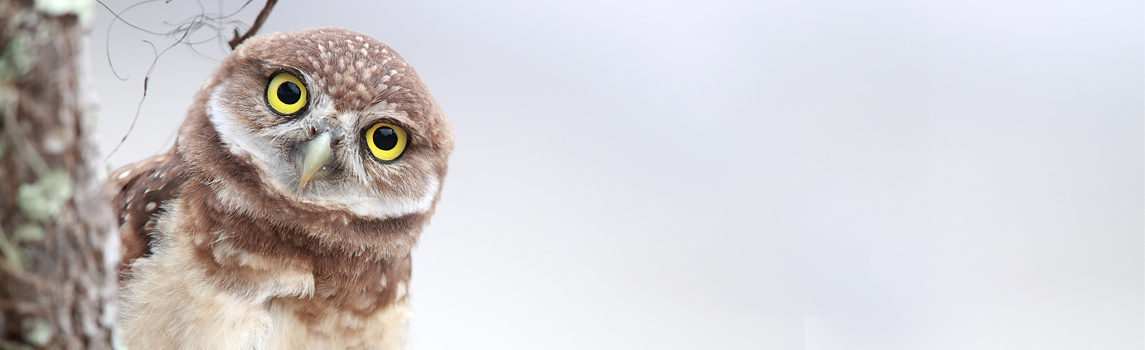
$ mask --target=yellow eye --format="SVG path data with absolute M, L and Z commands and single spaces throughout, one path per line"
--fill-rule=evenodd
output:
M 307 103 L 307 92 L 305 87 L 299 79 L 290 73 L 277 73 L 271 80 L 267 88 L 266 95 L 267 101 L 271 108 L 278 113 L 286 115 L 295 113 L 302 109 Z
M 377 158 L 384 161 L 391 161 L 397 159 L 404 151 L 408 142 L 408 134 L 404 129 L 398 126 L 383 122 L 375 124 L 364 132 L 364 138 L 372 155 Z

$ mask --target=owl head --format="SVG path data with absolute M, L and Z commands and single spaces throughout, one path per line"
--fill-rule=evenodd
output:
M 295 219 L 392 226 L 395 219 L 416 215 L 428 216 L 436 202 L 446 170 L 447 158 L 453 146 L 453 135 L 449 125 L 430 93 L 412 68 L 390 47 L 364 34 L 334 27 L 285 33 L 266 34 L 249 39 L 223 60 L 201 89 L 180 133 L 177 147 L 184 158 L 196 167 L 199 178 L 211 185 L 224 208 L 255 217 L 271 218 L 274 225 L 296 225 Z

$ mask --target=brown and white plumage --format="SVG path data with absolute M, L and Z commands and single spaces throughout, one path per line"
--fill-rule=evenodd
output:
M 389 47 L 365 35 L 351 31 L 329 28 L 258 36 L 248 40 L 221 62 L 194 98 L 173 150 L 118 170 L 109 176 L 108 191 L 119 213 L 124 256 L 121 271 L 123 334 L 131 349 L 392 349 L 404 344 L 410 252 L 438 199 L 453 141 L 451 129 L 429 92 L 410 66 Z M 380 122 L 408 132 L 408 142 L 397 160 L 377 158 L 364 138 L 367 130 Z M 268 104 L 271 79 L 285 72 L 303 84 L 305 108 L 286 115 Z

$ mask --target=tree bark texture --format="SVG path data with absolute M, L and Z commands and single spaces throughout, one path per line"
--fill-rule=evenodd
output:
M 112 234 L 114 219 L 102 197 L 95 167 L 98 162 L 97 148 L 92 139 L 96 124 L 90 101 L 85 98 L 84 27 L 75 14 L 49 14 L 42 8 L 51 1 L 0 0 L 0 220 L 0 325 L 0 349 L 110 349 L 115 320 L 116 282 L 114 264 L 118 259 L 118 239 Z

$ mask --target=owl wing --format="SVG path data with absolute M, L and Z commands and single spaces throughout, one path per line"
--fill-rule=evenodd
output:
M 119 267 L 119 274 L 121 279 L 125 278 L 130 269 L 130 264 L 137 258 L 149 256 L 157 218 L 164 210 L 164 204 L 176 197 L 187 178 L 181 157 L 172 151 L 165 154 L 158 155 L 118 169 L 109 175 L 105 188 L 106 193 L 119 219 L 122 258 Z

